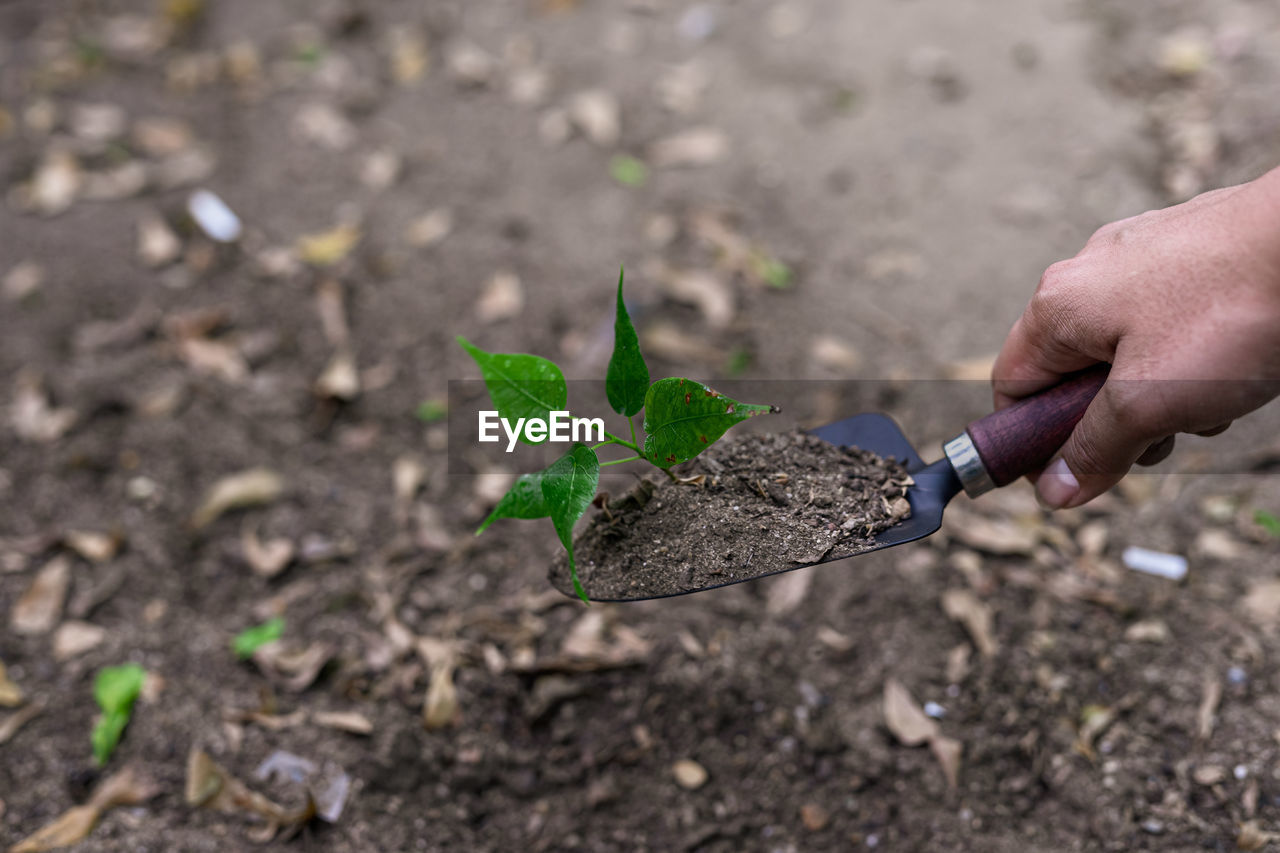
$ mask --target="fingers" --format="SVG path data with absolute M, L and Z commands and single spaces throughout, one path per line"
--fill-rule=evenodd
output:
M 1065 375 L 1111 359 L 1118 336 L 1113 313 L 1106 309 L 1107 290 L 1090 281 L 1076 260 L 1054 264 L 1043 275 L 1036 293 L 1008 336 L 993 366 L 992 375 L 995 406 L 1000 409 L 1021 398 L 1056 384 Z
M 1136 464 L 1143 466 L 1153 466 L 1165 460 L 1173 451 L 1176 439 L 1174 435 L 1168 435 L 1149 446 L 1136 461 Z
M 1162 459 L 1173 448 L 1170 440 L 1164 448 L 1166 433 L 1151 410 L 1151 395 L 1143 395 L 1136 386 L 1110 378 L 1093 400 L 1056 459 L 1049 464 L 1038 479 L 1036 486 L 1040 500 L 1047 506 L 1054 509 L 1078 506 L 1096 497 L 1117 483 L 1145 453 Z
M 1232 422 L 1230 421 L 1218 425 L 1210 429 L 1196 432 L 1195 434 L 1204 437 L 1212 437 L 1220 434 L 1226 431 L 1231 426 Z

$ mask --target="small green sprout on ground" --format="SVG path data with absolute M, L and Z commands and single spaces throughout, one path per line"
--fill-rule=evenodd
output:
M 432 399 L 428 399 L 419 404 L 415 412 L 417 418 L 424 423 L 434 423 L 442 420 L 448 416 L 448 409 L 447 404 L 440 400 Z
M 617 288 L 614 350 L 606 372 L 605 389 L 610 408 L 628 420 L 629 440 L 604 430 L 605 439 L 592 447 L 579 443 L 544 470 L 521 475 L 477 530 L 477 536 L 499 518 L 535 519 L 549 517 L 567 553 L 574 590 L 585 603 L 588 599 L 579 581 L 573 551 L 573 527 L 595 498 L 600 467 L 644 460 L 667 472 L 671 466 L 693 459 L 735 425 L 756 415 L 777 411 L 776 407 L 741 403 L 687 378 L 666 378 L 650 383 L 650 373 L 640 350 L 638 336 L 623 302 L 623 277 L 621 272 Z M 485 352 L 459 336 L 458 342 L 478 364 L 495 408 L 511 433 L 528 444 L 542 443 L 546 435 L 530 435 L 532 420 L 545 425 L 553 412 L 567 411 L 567 386 L 561 369 L 549 360 L 534 355 Z M 599 462 L 597 450 L 614 445 L 632 452 L 625 458 Z M 643 410 L 643 441 L 637 433 L 634 417 Z
M 1280 517 L 1265 509 L 1257 509 L 1254 514 L 1254 521 L 1273 537 L 1280 537 Z
M 276 616 L 261 624 L 244 630 L 235 636 L 232 642 L 232 649 L 238 659 L 245 660 L 251 657 L 260 647 L 277 640 L 282 636 L 285 626 L 284 618 Z
M 648 176 L 648 168 L 644 162 L 632 156 L 620 154 L 613 157 L 609 164 L 610 173 L 614 180 L 625 187 L 637 188 L 642 186 L 646 183 Z
M 101 714 L 91 733 L 91 741 L 95 763 L 100 767 L 105 765 L 118 744 L 125 728 L 129 721 L 134 704 L 142 688 L 147 673 L 140 665 L 131 663 L 102 669 L 95 679 L 93 693 Z

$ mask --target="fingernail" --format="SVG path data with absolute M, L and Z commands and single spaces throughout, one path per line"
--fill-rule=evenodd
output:
M 1062 458 L 1058 458 L 1046 469 L 1038 480 L 1037 491 L 1041 501 L 1051 509 L 1059 509 L 1070 503 L 1076 496 L 1079 491 L 1079 482 Z

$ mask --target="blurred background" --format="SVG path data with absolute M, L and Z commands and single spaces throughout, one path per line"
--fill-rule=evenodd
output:
M 496 456 L 471 457 L 450 441 L 449 382 L 478 376 L 454 338 L 555 359 L 571 379 L 599 379 L 609 356 L 618 264 L 651 370 L 786 395 L 777 430 L 880 408 L 900 419 L 926 455 L 989 405 L 989 363 L 1047 265 L 1075 253 L 1098 225 L 1256 176 L 1280 160 L 1280 6 L 1253 0 L 720 0 L 287 0 L 0 0 L 0 613 L 0 840 L 14 844 L 87 799 L 104 814 L 80 850 L 227 850 L 273 836 L 319 850 L 1137 850 L 1261 849 L 1280 828 L 1280 674 L 1270 660 L 1280 619 L 1280 446 L 1274 405 L 1217 440 L 1186 441 L 1170 461 L 1082 510 L 1045 515 L 1024 485 L 951 507 L 946 528 L 926 543 L 689 598 L 583 609 L 544 582 L 558 543 L 544 525 L 509 520 L 470 535 L 520 470 Z M 128 729 L 105 768 L 91 760 L 95 673 L 131 661 L 148 672 Z M 1187 559 L 1181 582 L 1132 570 L 1130 545 Z M 238 662 L 231 640 L 278 615 L 279 637 Z M 929 734 L 903 738 L 904 712 Z

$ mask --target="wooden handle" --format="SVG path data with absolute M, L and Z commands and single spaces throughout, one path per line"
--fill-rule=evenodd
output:
M 969 424 L 966 430 L 994 485 L 1000 488 L 1045 465 L 1064 444 L 1107 378 L 1110 365 L 1102 365 L 1073 375 L 1055 386 Z

